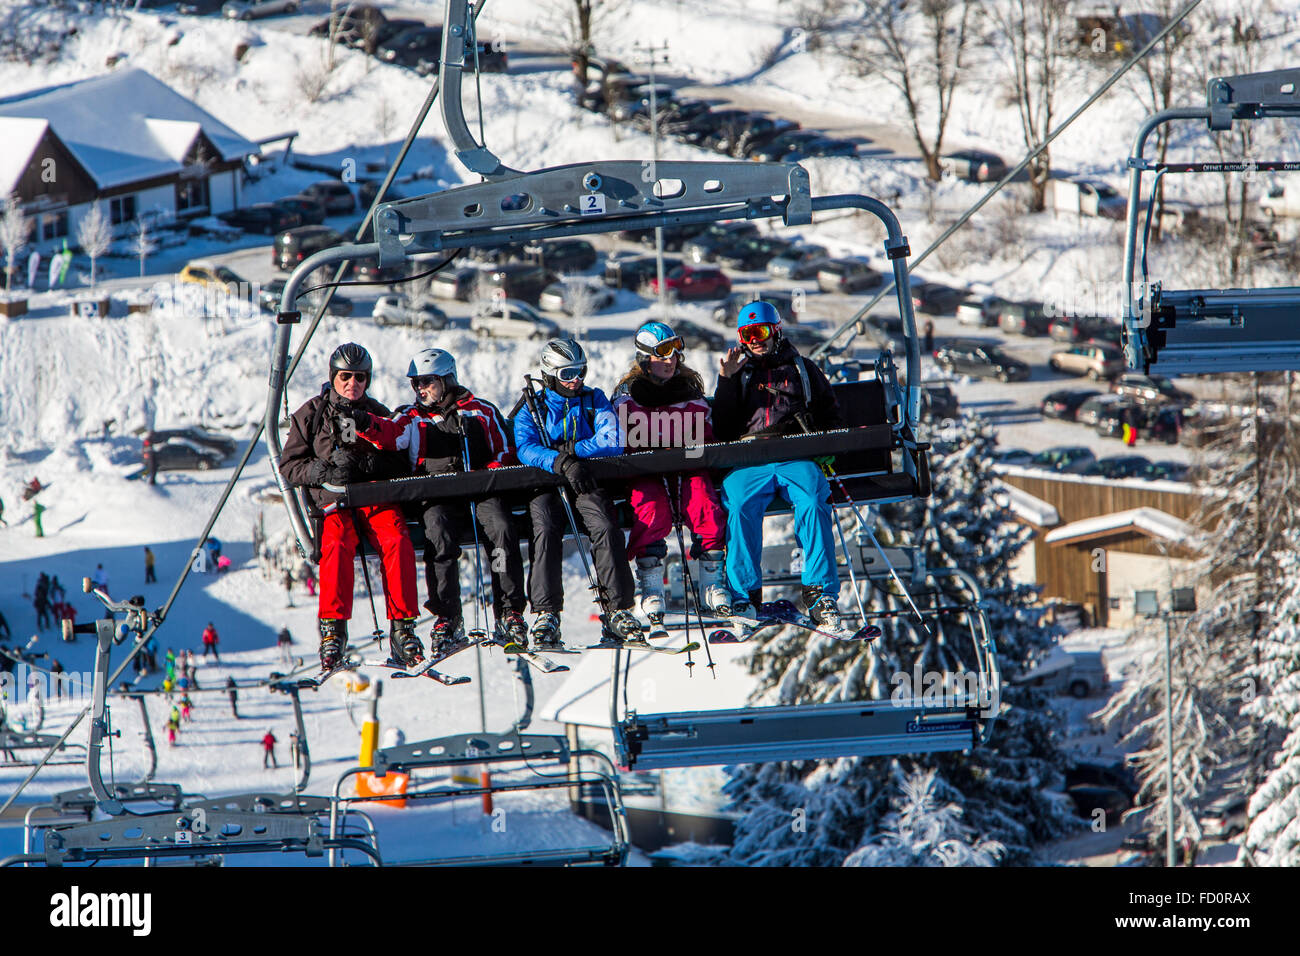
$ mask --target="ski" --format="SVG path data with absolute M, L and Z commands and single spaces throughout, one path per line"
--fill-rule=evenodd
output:
M 759 608 L 760 618 L 766 625 L 779 624 L 788 625 L 838 641 L 849 643 L 875 640 L 882 632 L 878 626 L 868 623 L 856 631 L 833 632 L 823 628 L 810 617 L 798 611 L 794 603 L 788 600 L 780 600 L 773 602 L 765 603 Z
M 430 667 L 424 668 L 424 662 L 412 668 L 390 658 L 382 660 L 366 660 L 361 663 L 371 666 L 378 666 L 387 668 L 393 671 L 393 677 L 398 679 L 424 676 L 447 686 L 453 686 L 470 682 L 470 677 L 462 675 L 452 675 L 444 674 Z
M 731 644 L 743 644 L 753 639 L 753 631 L 744 631 L 738 632 L 724 628 L 717 628 L 708 632 L 707 640 L 710 645 Z
M 520 657 L 533 666 L 545 673 L 569 672 L 569 666 L 548 659 L 512 641 L 500 646 L 506 654 Z
M 595 645 L 587 645 L 586 650 L 616 650 L 625 649 L 629 651 L 642 651 L 674 655 L 699 650 L 701 645 L 693 641 L 681 647 L 673 647 L 659 646 L 638 642 L 624 641 L 622 642 L 602 642 Z
M 346 661 L 329 670 L 323 670 L 313 677 L 298 677 L 298 686 L 302 688 L 307 687 L 318 688 L 336 674 L 343 671 L 354 671 L 358 665 L 355 661 Z
M 463 651 L 487 641 L 487 636 L 484 632 L 472 631 L 465 638 L 450 649 L 436 655 L 431 654 L 416 668 L 409 672 L 413 675 L 421 674 L 429 668 Z

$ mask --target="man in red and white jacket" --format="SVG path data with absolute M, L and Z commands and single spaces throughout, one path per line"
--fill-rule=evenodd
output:
M 368 426 L 359 428 L 358 435 L 382 449 L 407 451 L 414 473 L 434 474 L 499 467 L 516 463 L 503 416 L 496 406 L 475 396 L 458 382 L 454 358 L 445 350 L 428 348 L 413 356 L 407 372 L 417 402 L 398 409 L 391 419 L 372 417 Z M 426 543 L 424 554 L 429 599 L 424 604 L 435 617 L 430 652 L 437 659 L 465 644 L 458 564 L 461 555 L 460 540 L 469 529 L 470 509 L 466 500 L 436 500 L 425 502 L 423 521 Z M 495 495 L 474 502 L 479 526 L 489 551 L 494 612 L 500 641 L 526 641 L 527 627 L 522 614 L 526 605 L 526 590 L 518 536 L 508 503 Z

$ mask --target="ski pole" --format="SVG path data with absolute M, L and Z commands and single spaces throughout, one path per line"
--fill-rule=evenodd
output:
M 372 584 L 369 571 L 365 544 L 366 538 L 355 511 L 350 511 L 353 525 L 358 537 L 358 547 L 363 575 L 366 586 L 374 627 L 373 635 L 376 641 L 382 641 L 382 632 L 378 626 L 377 613 L 374 600 Z
M 848 550 L 843 530 L 836 516 L 832 516 L 834 525 L 847 563 L 851 584 L 864 626 L 867 622 L 865 606 L 855 576 L 852 557 Z
M 476 503 L 471 496 L 469 503 L 474 541 L 475 556 L 474 617 L 474 640 L 480 641 L 486 638 L 486 632 L 480 626 L 480 610 L 482 603 L 482 596 L 481 591 L 482 585 L 480 543 L 478 533 L 478 527 Z M 466 473 L 471 470 L 468 438 L 466 429 L 468 423 L 462 423 L 462 436 L 464 452 L 464 465 Z
M 595 595 L 602 612 L 608 615 L 608 610 L 599 585 L 596 580 L 568 494 L 567 486 L 562 484 L 558 490 L 559 495 L 575 538 L 575 542 L 588 580 L 589 588 Z M 526 384 L 524 395 L 531 416 L 537 429 L 539 440 L 548 450 L 553 448 L 545 433 L 544 422 L 538 410 L 532 386 L 535 380 L 528 373 L 524 375 Z
M 662 480 L 672 513 L 681 559 L 686 601 L 685 621 L 686 625 L 686 642 L 690 643 L 690 606 L 694 605 L 701 635 L 701 641 L 706 651 L 707 666 L 716 680 L 716 664 L 712 658 L 700 608 L 700 599 L 689 569 L 688 554 L 684 544 L 680 505 L 681 477 L 677 476 L 678 494 L 675 502 L 665 476 Z M 693 676 L 694 663 L 689 652 L 687 666 Z

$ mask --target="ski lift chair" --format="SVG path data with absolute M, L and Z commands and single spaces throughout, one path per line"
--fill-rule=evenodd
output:
M 1300 69 L 1284 70 L 1211 79 L 1207 85 L 1207 106 L 1165 110 L 1148 117 L 1139 129 L 1128 164 L 1130 171 L 1124 268 L 1125 297 L 1123 335 L 1127 366 L 1143 373 L 1154 372 L 1170 376 L 1194 373 L 1226 373 L 1300 369 L 1300 287 L 1249 289 L 1168 289 L 1147 279 L 1147 247 L 1157 186 L 1165 174 L 1299 170 L 1300 160 L 1158 163 L 1143 157 L 1147 139 L 1157 127 L 1181 120 L 1204 120 L 1212 132 L 1231 130 L 1233 124 L 1273 118 L 1300 119 Z M 1138 232 L 1143 173 L 1155 172 L 1140 238 Z M 1140 259 L 1141 283 L 1134 281 Z

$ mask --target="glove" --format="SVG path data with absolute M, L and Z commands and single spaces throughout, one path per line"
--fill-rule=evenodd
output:
M 322 459 L 314 459 L 308 468 L 306 475 L 306 485 L 319 486 L 325 482 L 329 468 L 329 463 Z
M 350 418 L 357 432 L 361 432 L 365 430 L 370 426 L 371 420 L 371 414 L 363 409 L 353 407 L 347 410 L 343 413 L 343 417 Z
M 813 459 L 823 473 L 829 474 L 833 470 L 836 459 L 834 455 L 825 455 Z
M 347 448 L 341 447 L 333 450 L 330 457 L 326 478 L 329 484 L 336 485 L 349 484 L 358 468 L 358 460 L 356 454 Z
M 555 450 L 572 456 L 576 456 L 575 448 L 576 440 L 566 440 L 555 445 Z
M 586 494 L 597 490 L 598 485 L 583 461 L 566 452 L 561 452 L 557 457 L 553 465 L 553 469 L 556 474 L 562 476 L 577 495 Z

